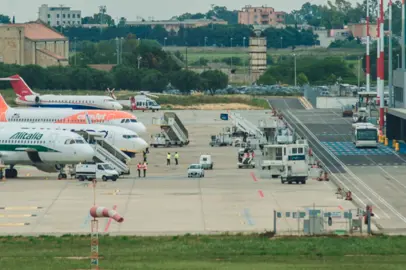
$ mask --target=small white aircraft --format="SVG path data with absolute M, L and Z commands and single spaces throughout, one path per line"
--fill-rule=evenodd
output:
M 123 108 L 121 104 L 113 98 L 108 96 L 88 95 L 41 95 L 32 91 L 23 79 L 18 75 L 14 75 L 7 78 L 0 78 L 0 81 L 10 81 L 12 87 L 17 96 L 15 100 L 18 105 L 28 106 L 32 107 L 55 108 L 87 109 L 119 110 Z
M 17 165 L 31 165 L 44 172 L 60 172 L 61 178 L 66 178 L 66 174 L 62 173 L 63 167 L 68 164 L 77 164 L 81 162 L 93 161 L 94 150 L 79 134 L 68 131 L 54 130 L 40 130 L 28 131 L 17 127 L 5 126 L 0 128 L 0 159 L 3 165 L 10 165 L 10 169 L 5 169 L 5 174 L 6 178 L 16 178 L 18 173 L 14 166 Z
M 139 137 L 136 133 L 130 130 L 120 127 L 103 125 L 91 124 L 84 125 L 80 124 L 65 124 L 43 123 L 32 123 L 18 122 L 16 123 L 0 122 L 0 128 L 14 128 L 12 127 L 21 128 L 28 132 L 40 132 L 44 130 L 55 130 L 77 132 L 81 132 L 96 133 L 103 137 L 106 141 L 118 148 L 130 157 L 134 157 L 136 153 L 143 151 L 148 147 L 148 143 L 143 139 Z
M 0 93 L 0 122 L 17 122 L 46 123 L 69 124 L 87 124 L 86 117 L 88 115 L 93 124 L 101 124 L 122 127 L 133 131 L 140 135 L 146 133 L 146 128 L 142 123 L 137 121 L 136 117 L 132 114 L 128 112 L 122 111 L 98 110 L 83 110 L 61 109 L 43 109 L 21 108 L 10 108 Z

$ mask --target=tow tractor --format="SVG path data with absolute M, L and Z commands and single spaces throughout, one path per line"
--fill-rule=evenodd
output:
M 255 164 L 254 157 L 255 156 L 254 151 L 252 148 L 240 148 L 238 152 L 238 168 L 255 168 Z

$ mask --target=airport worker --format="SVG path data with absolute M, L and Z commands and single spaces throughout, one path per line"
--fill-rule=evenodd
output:
M 138 177 L 141 177 L 141 173 L 142 165 L 140 161 L 137 165 Z
M 142 166 L 143 170 L 143 176 L 145 179 L 146 175 L 147 167 L 147 162 L 144 162 Z
M 146 162 L 147 162 L 147 153 L 145 150 L 143 153 L 143 161 Z
M 176 151 L 174 156 L 176 165 L 178 165 L 178 161 L 179 157 L 178 151 L 177 153 Z
M 168 151 L 167 156 L 167 166 L 169 166 L 170 165 L 171 155 Z

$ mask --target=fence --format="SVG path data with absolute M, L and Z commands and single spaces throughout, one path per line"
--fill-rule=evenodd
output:
M 364 222 L 364 211 L 358 208 L 345 210 L 334 207 L 317 207 L 314 205 L 307 208 L 298 208 L 294 210 L 290 209 L 284 210 L 282 209 L 274 210 L 274 232 L 278 235 L 342 235 L 367 234 L 371 232 L 370 226 L 366 225 Z

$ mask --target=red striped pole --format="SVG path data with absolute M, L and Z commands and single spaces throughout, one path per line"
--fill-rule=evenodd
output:
M 380 96 L 380 92 L 379 90 L 380 84 L 380 71 L 379 67 L 380 63 L 380 19 L 378 14 L 377 20 L 377 51 L 376 70 L 376 75 L 377 81 L 376 85 L 377 93 L 377 97 L 379 100 Z M 379 13 L 379 7 L 378 9 L 378 13 Z
M 380 127 L 382 131 L 384 127 L 384 77 L 385 79 L 384 72 L 384 49 L 385 45 L 384 38 L 384 7 L 383 0 L 381 0 L 380 3 L 380 40 L 381 38 L 380 47 L 380 66 L 379 64 L 380 72 Z
M 369 17 L 369 0 L 367 0 L 367 13 L 366 17 L 367 33 L 367 38 L 366 43 L 367 41 L 366 48 L 366 89 L 367 87 L 366 91 L 370 92 L 370 33 L 369 26 L 370 28 L 369 22 L 370 18 Z

